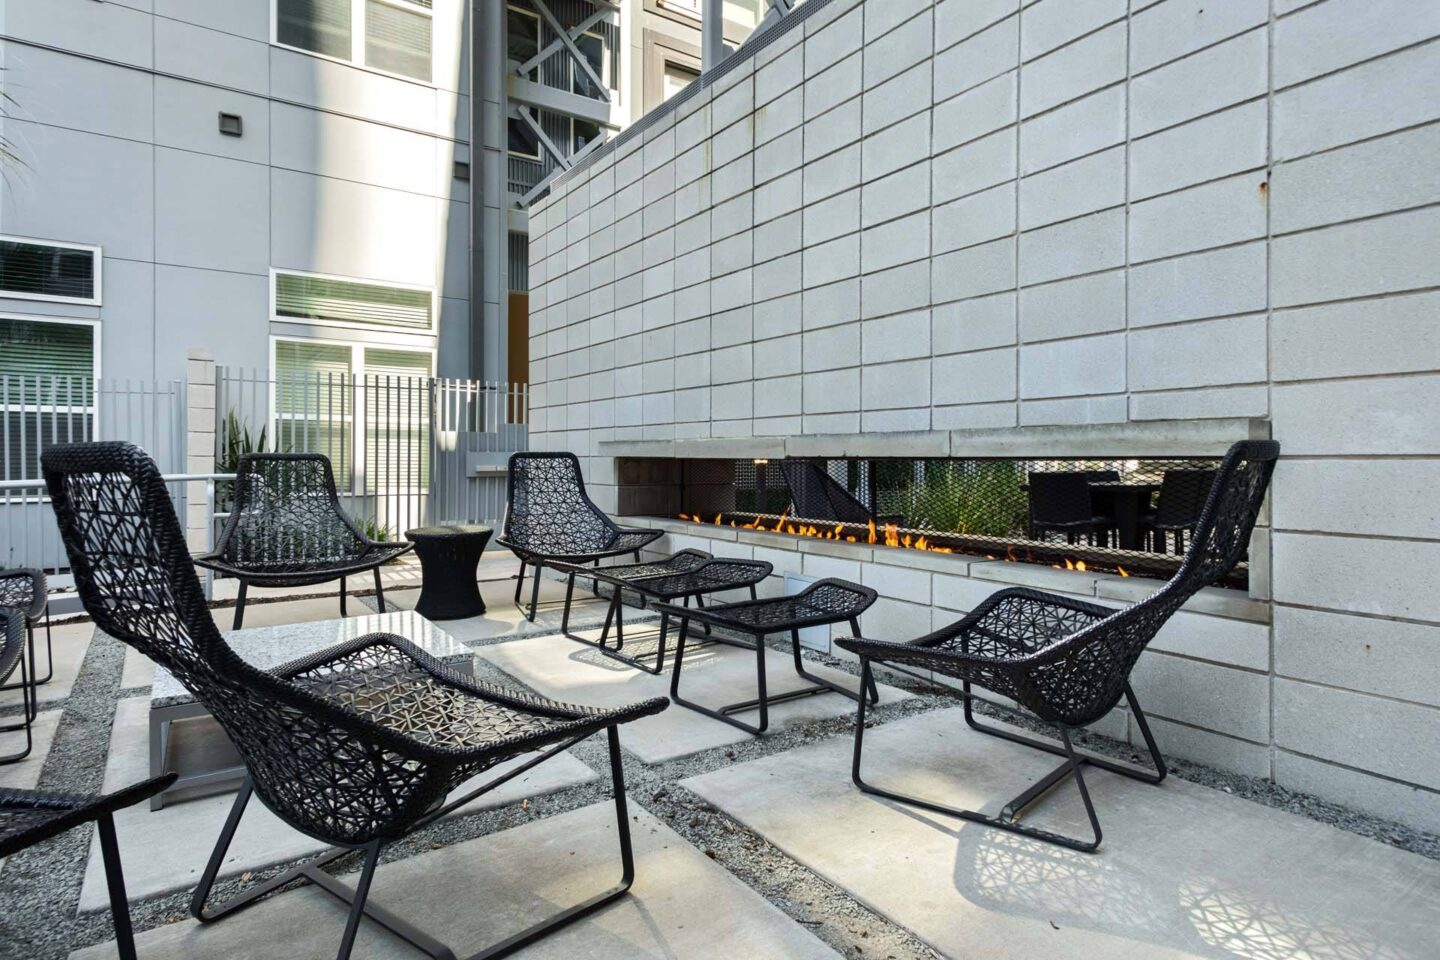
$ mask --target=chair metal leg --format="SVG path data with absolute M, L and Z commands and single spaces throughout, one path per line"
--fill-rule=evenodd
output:
M 377 602 L 378 612 L 383 614 L 387 612 L 383 586 L 380 568 L 377 566 L 374 570 L 374 580 L 377 598 Z
M 351 955 L 361 919 L 364 914 L 374 873 L 382 847 L 378 840 L 366 846 L 365 860 L 358 880 L 355 886 L 345 929 L 337 956 L 337 960 L 349 960 Z
M 520 562 L 519 571 L 516 578 L 516 585 L 514 597 L 514 604 L 518 607 L 521 601 L 521 594 L 527 565 L 523 558 Z
M 248 588 L 248 584 L 242 580 L 239 585 L 236 606 L 231 628 L 237 630 L 242 628 L 244 610 Z
M 21 761 L 29 756 L 33 748 L 33 722 L 38 712 L 38 692 L 29 678 L 34 675 L 34 652 L 32 644 L 30 650 L 28 667 L 26 654 L 22 652 L 19 662 L 21 676 L 19 686 L 22 696 L 22 718 L 20 722 L 0 727 L 0 732 L 9 732 L 23 730 L 25 735 L 25 747 L 18 752 L 0 757 L 0 766 Z
M 1059 728 L 1066 762 L 1029 787 L 1003 807 L 1000 816 L 993 817 L 974 811 L 949 807 L 920 798 L 889 791 L 866 783 L 861 773 L 866 712 L 866 702 L 862 697 L 857 710 L 854 750 L 852 760 L 852 782 L 864 793 L 909 806 L 987 826 L 1087 853 L 1093 853 L 1099 846 L 1103 835 L 1081 768 L 1086 762 L 1074 751 L 1067 728 Z M 1087 841 L 1018 823 L 1024 811 L 1069 776 L 1075 778 L 1093 833 L 1093 839 Z M 869 659 L 862 659 L 862 681 L 872 681 L 872 668 Z
M 47 671 L 45 677 L 38 677 L 38 661 L 34 666 L 34 673 L 37 678 L 34 682 L 36 686 L 47 684 L 53 677 L 54 666 L 52 633 L 48 609 L 43 613 L 45 625 L 47 660 Z M 27 617 L 25 621 L 30 645 L 32 649 L 32 661 L 34 658 L 33 652 L 34 644 L 34 621 Z M 17 682 L 0 685 L 0 691 L 20 689 L 21 684 Z
M 669 615 L 662 612 L 659 628 L 659 649 L 653 654 L 644 654 L 633 657 L 620 653 L 624 646 L 623 589 L 617 586 L 611 596 L 601 634 L 598 640 L 591 640 L 569 631 L 568 624 L 570 597 L 576 575 L 572 573 L 568 580 L 565 612 L 562 618 L 562 634 L 573 641 L 592 647 L 607 657 L 654 675 L 663 674 L 664 658 L 669 621 Z M 612 624 L 615 628 L 616 640 L 613 647 L 607 644 Z M 652 656 L 657 659 L 653 667 L 644 661 Z
M 340 614 L 342 618 L 348 615 L 347 610 L 347 585 L 345 577 L 341 577 L 339 583 L 339 600 Z
M 532 588 L 529 608 L 525 618 L 532 622 L 535 620 L 538 603 L 538 596 L 543 569 L 543 565 L 537 563 L 534 566 L 534 572 L 532 578 Z
M 120 960 L 137 960 L 133 932 L 113 816 L 107 813 L 97 821 L 101 849 L 116 939 L 117 951 Z

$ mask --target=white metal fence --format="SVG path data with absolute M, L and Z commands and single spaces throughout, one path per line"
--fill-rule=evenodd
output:
M 374 534 L 396 540 L 410 527 L 445 521 L 487 522 L 498 519 L 504 507 L 503 471 L 494 473 L 495 460 L 525 447 L 528 391 L 521 385 L 388 375 L 361 375 L 331 371 L 285 372 L 216 368 L 216 470 L 232 471 L 240 454 L 253 451 L 324 453 L 330 459 L 345 508 Z
M 149 451 L 164 474 L 181 474 L 185 468 L 186 420 L 186 385 L 180 381 L 157 383 L 129 380 L 70 377 L 4 375 L 0 377 L 0 567 L 27 566 L 57 573 L 65 567 L 63 551 L 41 476 L 40 459 L 45 449 L 56 444 L 102 440 L 128 440 Z M 183 512 L 183 484 L 172 484 L 178 508 Z

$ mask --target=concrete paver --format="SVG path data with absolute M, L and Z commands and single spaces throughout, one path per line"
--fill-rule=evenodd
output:
M 602 803 L 382 866 L 377 871 L 371 897 L 450 946 L 458 956 L 466 956 L 616 882 L 619 871 L 613 804 Z M 629 896 L 514 955 L 521 960 L 731 960 L 735 958 L 835 959 L 833 951 L 642 809 L 630 806 L 638 875 Z M 151 929 L 137 937 L 138 953 L 149 960 L 251 960 L 258 957 L 333 957 L 345 922 L 344 905 L 324 893 L 308 887 L 280 895 L 221 922 L 202 926 L 192 920 Z M 371 922 L 362 923 L 354 956 L 384 960 L 409 960 L 418 954 Z M 71 960 L 106 960 L 117 955 L 111 942 L 71 953 Z
M 1086 775 L 1106 834 L 1100 853 L 1090 856 L 862 795 L 849 781 L 851 743 L 841 738 L 731 767 L 681 782 L 810 868 L 950 957 L 1250 958 L 1257 960 L 1303 957 L 1403 960 L 1435 956 L 1434 932 L 1440 928 L 1440 863 L 1173 777 L 1157 788 L 1093 769 Z M 990 813 L 1056 762 L 1050 756 L 968 730 L 958 709 L 947 709 L 875 727 L 866 734 L 865 776 L 872 784 Z M 1031 810 L 1026 822 L 1079 836 L 1085 825 L 1077 790 L 1067 782 Z

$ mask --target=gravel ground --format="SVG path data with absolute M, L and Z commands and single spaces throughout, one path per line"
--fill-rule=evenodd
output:
M 766 736 L 651 767 L 627 755 L 624 766 L 630 802 L 656 816 L 705 854 L 846 957 L 933 960 L 937 955 L 909 932 L 885 919 L 679 784 L 683 779 L 822 740 L 853 735 L 853 718 L 845 716 L 784 726 Z M 90 832 L 77 830 L 12 856 L 0 873 L 0 960 L 62 960 L 74 949 L 113 938 L 108 911 L 76 916 Z M 119 689 L 125 648 L 98 633 L 83 663 L 40 778 L 41 788 L 94 792 L 100 788 L 117 697 L 144 691 Z M 397 860 L 610 799 L 607 753 L 602 740 L 590 739 L 571 752 L 602 775 L 597 781 L 500 809 L 444 820 L 387 849 L 384 860 Z M 1178 760 L 1168 761 L 1173 775 L 1347 830 L 1425 856 L 1440 860 L 1440 838 L 1261 781 Z M 956 705 L 956 699 L 904 678 L 886 677 L 886 681 L 919 694 L 916 698 L 870 710 L 876 724 Z M 137 932 L 187 918 L 189 891 L 131 904 Z M 213 897 L 219 901 L 289 868 L 290 862 L 217 883 Z M 1130 760 L 1140 759 L 1131 746 L 1089 734 L 1076 741 L 1090 750 Z M 476 675 L 514 685 L 522 685 L 483 659 L 476 658 Z M 1004 710 L 980 704 L 978 711 L 1042 731 L 1044 727 Z M 849 662 L 807 651 L 807 658 L 853 673 Z M 337 862 L 331 870 L 343 874 L 359 865 L 353 858 Z

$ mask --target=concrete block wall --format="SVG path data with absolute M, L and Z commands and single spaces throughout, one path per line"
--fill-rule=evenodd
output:
M 1440 6 L 1387 0 L 1036 0 L 832 0 L 636 137 L 575 170 L 531 216 L 533 445 L 579 452 L 602 503 L 614 504 L 609 443 L 1007 429 L 1223 418 L 1264 419 L 1285 450 L 1272 497 L 1273 525 L 1258 560 L 1273 570 L 1268 614 L 1224 637 L 1196 619 L 1148 656 L 1136 682 L 1166 692 L 1168 747 L 1431 829 L 1440 829 L 1440 525 L 1432 492 L 1440 479 L 1440 349 L 1435 318 L 1440 301 L 1440 96 Z
M 464 0 L 434 0 L 433 83 L 419 83 L 271 44 L 272 4 L 263 0 L 228 3 L 217 0 L 21 0 L 7 4 L 0 19 L 0 50 L 8 102 L 3 131 L 24 165 L 0 179 L 0 234 L 98 245 L 103 248 L 103 305 L 96 307 L 0 299 L 0 311 L 102 320 L 102 377 L 184 381 L 190 348 L 208 349 L 219 364 L 269 369 L 272 307 L 271 267 L 433 288 L 439 292 L 440 335 L 412 346 L 438 346 L 441 375 L 465 376 L 469 353 L 468 183 L 453 180 L 453 160 L 469 160 Z M 241 115 L 243 137 L 220 135 L 218 113 Z M 346 339 L 350 331 L 292 327 L 281 332 Z

